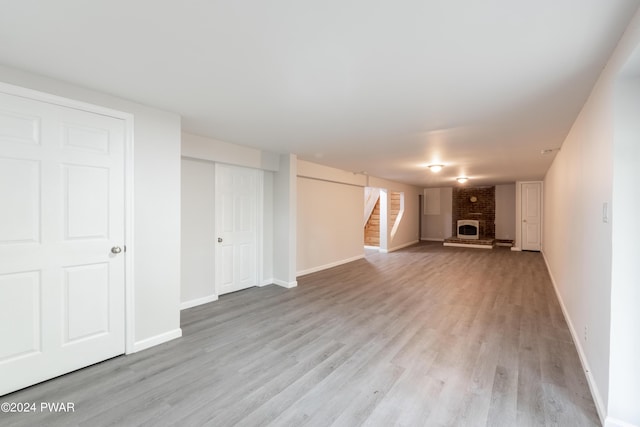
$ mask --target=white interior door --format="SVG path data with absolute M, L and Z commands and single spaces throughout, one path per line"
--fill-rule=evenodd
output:
M 541 251 L 541 234 L 542 212 L 541 206 L 542 198 L 542 185 L 539 181 L 532 183 L 521 183 L 521 193 L 522 241 L 522 250 Z
M 236 291 L 257 285 L 257 278 L 258 206 L 259 190 L 263 173 L 259 170 L 216 164 L 216 232 L 218 241 L 216 249 L 216 291 L 218 295 Z
M 124 124 L 122 120 L 21 97 L 0 93 L 0 338 L 0 395 L 4 394 L 103 360 L 124 353 L 124 248 L 118 253 L 124 242 Z

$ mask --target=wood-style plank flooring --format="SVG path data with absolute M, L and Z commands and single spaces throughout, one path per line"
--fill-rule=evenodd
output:
M 422 244 L 389 254 L 368 254 L 366 259 L 299 278 L 299 287 L 289 290 L 275 286 L 254 288 L 221 297 L 219 301 L 182 312 L 183 338 L 128 356 L 119 357 L 4 397 L 0 402 L 74 402 L 74 413 L 0 414 L 1 426 L 278 426 L 596 426 L 600 424 L 575 348 L 560 309 L 541 255 L 499 248 L 488 250 L 443 247 L 439 244 Z

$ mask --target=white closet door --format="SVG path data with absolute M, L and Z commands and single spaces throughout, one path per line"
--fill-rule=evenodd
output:
M 0 93 L 0 338 L 0 394 L 4 394 L 124 353 L 125 335 L 124 318 L 124 124 L 122 120 L 21 97 Z
M 521 183 L 522 239 L 522 250 L 541 251 L 541 246 L 542 207 L 542 183 L 538 182 L 532 183 Z
M 257 170 L 217 164 L 216 169 L 216 230 L 218 242 L 216 249 L 216 290 L 218 295 L 236 291 L 257 285 L 258 198 L 262 172 Z

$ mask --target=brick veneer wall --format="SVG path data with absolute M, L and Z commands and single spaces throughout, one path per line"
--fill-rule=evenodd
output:
M 480 237 L 495 238 L 495 186 L 488 187 L 454 188 L 452 196 L 452 218 L 453 236 L 457 237 L 457 220 L 480 220 Z M 474 203 L 469 200 L 474 195 L 478 201 Z

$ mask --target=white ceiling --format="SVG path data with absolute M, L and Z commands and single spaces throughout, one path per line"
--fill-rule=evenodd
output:
M 0 0 L 0 63 L 41 74 L 181 114 L 185 131 L 271 151 L 296 153 L 301 159 L 423 186 L 452 185 L 456 176 L 467 175 L 472 179 L 467 185 L 492 184 L 543 177 L 555 154 L 541 156 L 541 149 L 559 147 L 638 5 L 638 0 L 398 0 L 394 1 L 356 0 L 297 1 L 293 0 L 199 0 L 177 1 L 147 0 Z M 447 165 L 438 175 L 426 171 L 424 165 L 435 162 Z

